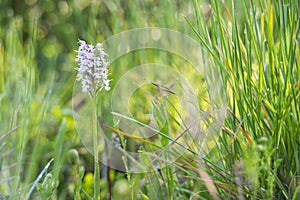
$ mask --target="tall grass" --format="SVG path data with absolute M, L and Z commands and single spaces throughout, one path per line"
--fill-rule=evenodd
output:
M 299 57 L 299 17 L 298 2 L 294 1 L 244 1 L 242 5 L 236 6 L 234 1 L 226 3 L 215 0 L 212 4 L 212 14 L 206 23 L 200 9 L 196 9 L 197 15 L 197 25 L 190 24 L 200 42 L 207 50 L 222 74 L 223 80 L 229 101 L 228 110 L 228 115 L 220 142 L 218 153 L 221 158 L 223 170 L 231 172 L 229 179 L 232 184 L 238 187 L 242 187 L 241 191 L 245 190 L 251 194 L 244 193 L 240 195 L 238 191 L 226 194 L 229 196 L 234 195 L 238 197 L 244 196 L 248 198 L 279 199 L 299 198 L 299 166 L 298 157 L 300 137 L 299 122 Z M 241 24 L 235 13 L 241 9 L 245 14 L 245 21 Z M 246 177 L 246 180 L 241 180 L 240 174 Z M 196 8 L 200 7 L 195 1 Z

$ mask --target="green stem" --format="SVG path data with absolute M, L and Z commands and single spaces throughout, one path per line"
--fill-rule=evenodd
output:
M 93 109 L 93 117 L 92 122 L 93 120 L 93 124 L 92 131 L 93 129 L 94 151 L 94 200 L 98 200 L 98 198 L 100 190 L 100 174 L 99 169 L 98 150 L 98 144 L 97 125 L 97 103 L 96 96 L 94 93 L 92 100 L 93 106 L 92 111 Z
M 74 195 L 76 200 L 81 200 L 80 194 L 80 190 L 78 180 L 78 174 L 77 165 L 75 164 L 72 165 L 74 178 L 75 191 L 75 195 Z

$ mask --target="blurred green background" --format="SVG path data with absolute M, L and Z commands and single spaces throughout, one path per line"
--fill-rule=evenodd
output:
M 176 163 L 161 170 L 163 176 L 157 172 L 138 176 L 110 171 L 116 197 L 121 198 L 125 195 L 117 193 L 123 188 L 129 200 L 128 183 L 132 194 L 139 192 L 158 199 L 165 197 L 182 199 L 195 198 L 209 199 L 217 195 L 226 199 L 245 197 L 259 199 L 271 199 L 277 196 L 281 199 L 299 198 L 299 92 L 299 1 L 294 0 L 272 1 L 249 0 L 241 1 L 208 1 L 156 0 L 70 0 L 66 1 L 50 0 L 0 0 L 0 199 L 17 191 L 24 196 L 50 159 L 55 158 L 48 171 L 53 177 L 44 176 L 35 190 L 35 199 L 41 199 L 38 195 L 51 196 L 55 199 L 73 199 L 75 186 L 73 166 L 68 160 L 68 151 L 73 148 L 79 151 L 80 164 L 85 170 L 82 187 L 91 195 L 93 187 L 93 158 L 86 150 L 81 143 L 74 126 L 72 103 L 72 94 L 76 73 L 74 69 L 78 38 L 85 40 L 90 44 L 95 44 L 123 31 L 143 27 L 164 27 L 184 33 L 205 45 L 217 68 L 222 71 L 222 79 L 228 98 L 228 115 L 222 129 L 217 145 L 204 160 L 195 155 L 185 154 Z M 185 60 L 151 50 L 133 52 L 113 62 L 110 69 L 113 87 L 120 76 L 130 68 L 139 64 L 164 61 L 168 65 L 179 64 L 184 67 L 191 67 Z M 135 105 L 148 107 L 143 99 L 130 102 L 133 116 L 139 116 Z M 102 177 L 102 196 L 108 198 L 106 178 Z M 203 177 L 213 179 L 213 184 L 203 181 Z M 204 85 L 196 80 L 194 85 L 200 88 Z M 142 96 L 139 90 L 135 92 L 136 99 Z M 140 120 L 148 121 L 141 116 Z M 207 102 L 206 107 L 212 104 Z
M 194 36 L 192 31 L 184 19 L 183 15 L 195 20 L 193 1 L 149 0 L 142 1 L 138 0 L 127 1 L 123 0 L 70 0 L 66 1 L 52 0 L 1 0 L 0 5 L 0 112 L 0 133 L 5 133 L 17 127 L 16 131 L 9 135 L 8 141 L 4 148 L 0 149 L 2 154 L 0 166 L 8 167 L 3 180 L 8 177 L 16 177 L 20 172 L 23 191 L 28 191 L 29 187 L 49 160 L 54 157 L 54 180 L 59 176 L 60 183 L 58 192 L 61 198 L 70 195 L 69 186 L 72 179 L 71 170 L 66 157 L 69 149 L 74 147 L 78 150 L 86 172 L 93 172 L 93 157 L 83 148 L 74 126 L 72 106 L 72 94 L 76 74 L 75 51 L 79 48 L 77 43 L 79 38 L 87 41 L 87 43 L 96 44 L 117 33 L 135 28 L 146 27 L 159 27 L 168 28 Z M 155 50 L 147 53 L 132 52 L 126 59 L 120 59 L 109 69 L 114 81 L 131 66 L 157 60 Z M 4 195 L 13 192 L 8 189 L 13 188 L 9 181 L 0 187 Z M 91 188 L 91 183 L 87 182 L 83 183 Z M 85 190 L 89 190 L 86 185 Z
M 152 0 L 138 1 L 84 0 L 65 1 L 51 0 L 46 0 L 40 1 L 36 0 L 20 1 L 2 0 L 0 6 L 0 21 L 1 25 L 0 34 L 0 44 L 8 53 L 11 46 L 12 53 L 17 53 L 17 46 L 22 46 L 24 48 L 19 57 L 30 54 L 30 61 L 34 66 L 37 71 L 35 79 L 36 82 L 35 89 L 41 86 L 50 87 L 49 83 L 53 83 L 51 90 L 58 96 L 63 105 L 71 99 L 71 90 L 76 72 L 72 69 L 77 65 L 74 61 L 75 57 L 75 51 L 78 47 L 77 42 L 79 38 L 93 44 L 100 42 L 113 35 L 130 29 L 144 27 L 162 27 L 180 31 L 193 36 L 193 33 L 184 20 L 183 14 L 194 20 L 194 10 L 192 1 L 174 1 L 168 0 L 158 1 Z M 12 62 L 8 56 L 2 59 L 4 63 L 3 68 L 5 72 L 3 79 L 8 78 L 10 74 L 8 69 Z M 13 43 L 16 47 L 12 47 Z

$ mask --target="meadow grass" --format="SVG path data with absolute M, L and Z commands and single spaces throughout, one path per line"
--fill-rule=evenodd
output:
M 166 160 L 173 156 L 181 153 L 180 149 L 184 148 L 185 152 L 169 165 L 162 167 L 150 165 L 149 173 L 130 173 L 127 158 L 123 157 L 124 173 L 101 165 L 100 196 L 105 199 L 153 199 L 300 199 L 300 177 L 300 107 L 299 2 L 294 0 L 266 1 L 253 0 L 233 1 L 213 1 L 209 3 L 195 0 L 183 3 L 182 1 L 112 1 L 104 0 L 100 2 L 88 1 L 78 1 L 64 2 L 48 1 L 34 3 L 33 7 L 21 3 L 19 8 L 14 7 L 9 1 L 3 1 L 0 16 L 1 22 L 0 37 L 0 199 L 92 199 L 94 186 L 93 175 L 93 157 L 85 148 L 76 131 L 73 116 L 78 111 L 72 109 L 72 93 L 76 74 L 74 61 L 77 38 L 83 38 L 92 43 L 100 42 L 114 34 L 137 27 L 154 26 L 174 29 L 194 38 L 210 60 L 213 72 L 219 72 L 222 89 L 219 94 L 221 99 L 226 98 L 226 117 L 218 132 L 217 138 L 210 138 L 209 142 L 214 142 L 213 148 L 204 156 L 200 153 L 203 146 L 197 139 L 187 143 L 192 134 L 187 127 L 180 125 L 187 114 L 178 104 L 178 97 L 156 99 L 160 104 L 153 100 L 149 100 L 147 90 L 159 96 L 158 87 L 146 86 L 135 91 L 130 101 L 131 116 L 117 115 L 146 128 L 151 121 L 141 110 L 151 109 L 155 117 L 152 122 L 158 127 L 156 137 L 146 139 L 122 130 L 110 115 L 104 116 L 102 129 L 109 136 L 114 132 L 123 148 L 140 151 L 144 163 L 148 163 L 153 150 L 162 149 L 170 143 L 178 144 L 180 148 L 167 151 L 161 159 Z M 202 112 L 222 106 L 219 101 L 210 101 L 210 89 L 214 88 L 205 84 L 205 76 L 194 74 L 189 63 L 182 58 L 152 49 L 130 52 L 112 63 L 110 67 L 113 88 L 122 75 L 132 67 L 146 63 L 163 63 L 174 68 L 178 72 L 189 79 L 199 95 L 197 100 Z M 211 114 L 201 126 L 206 127 L 216 117 Z M 110 101 L 101 95 L 103 105 L 107 105 Z M 182 130 L 181 135 L 174 134 L 178 130 Z M 55 10 L 56 2 L 60 10 Z M 110 112 L 106 108 L 102 112 Z

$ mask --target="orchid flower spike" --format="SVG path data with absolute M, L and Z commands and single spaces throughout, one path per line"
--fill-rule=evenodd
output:
M 79 39 L 78 43 L 80 48 L 76 51 L 77 55 L 75 61 L 78 62 L 78 67 L 74 68 L 78 73 L 76 79 L 77 81 L 81 81 L 82 91 L 87 92 L 91 98 L 97 95 L 98 91 L 100 91 L 104 88 L 106 91 L 110 90 L 108 75 L 109 75 L 108 71 L 108 67 L 109 63 L 107 59 L 108 55 L 104 51 L 101 43 L 95 44 L 97 46 L 89 45 L 84 41 Z

